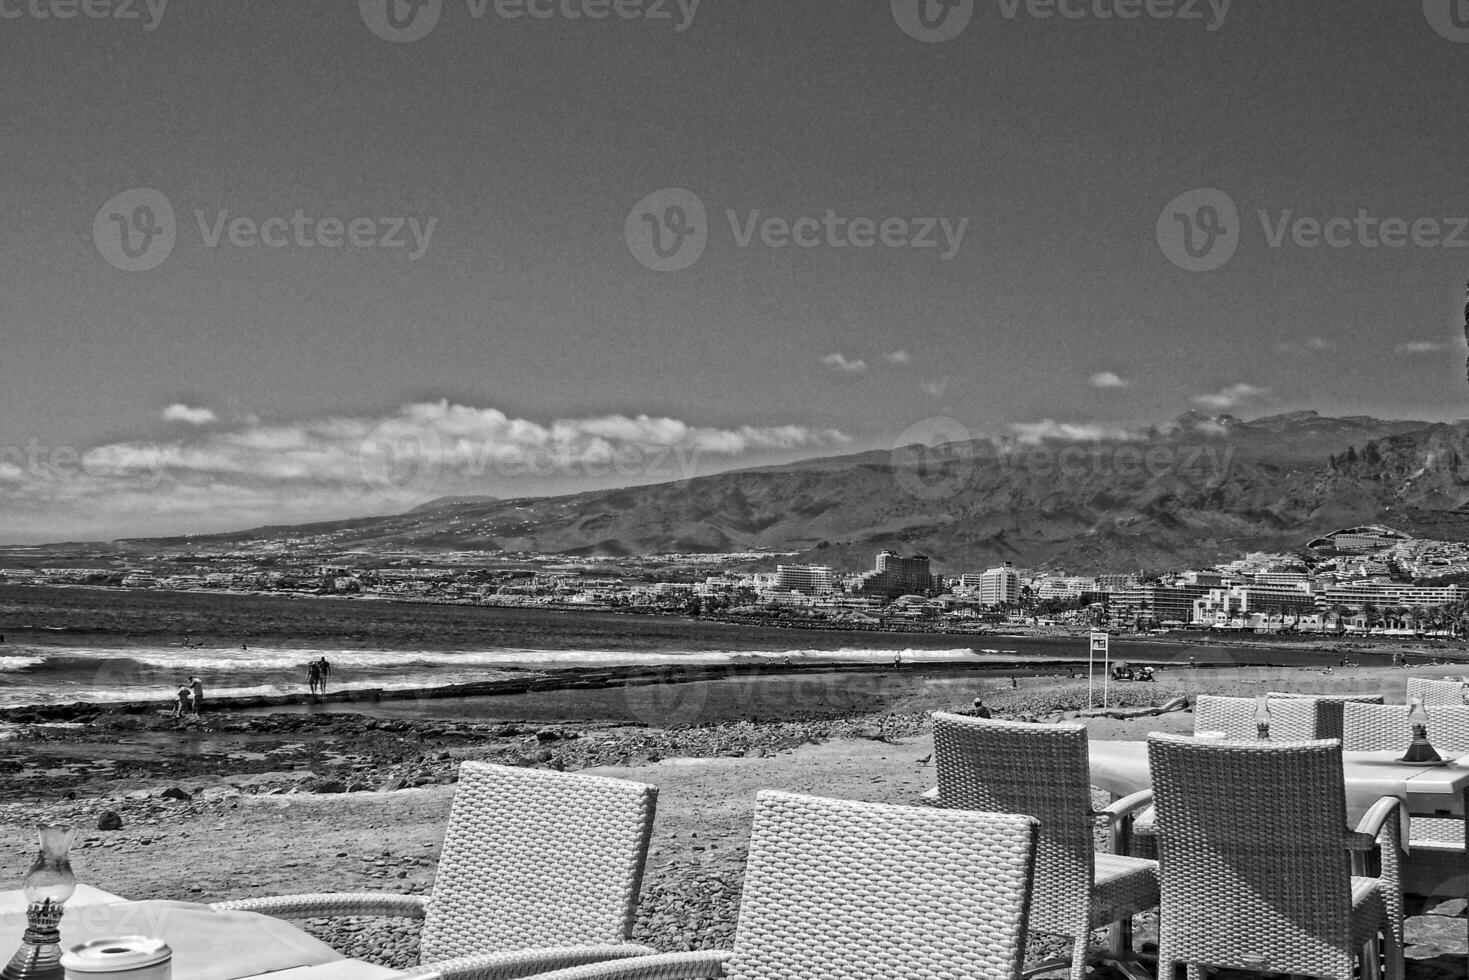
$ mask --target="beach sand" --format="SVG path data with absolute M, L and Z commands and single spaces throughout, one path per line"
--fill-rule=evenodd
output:
M 105 742 L 105 731 L 89 742 L 81 729 L 64 730 L 81 741 L 13 741 L 0 747 L 0 760 L 14 768 L 25 760 L 27 779 L 8 778 L 9 800 L 0 805 L 0 882 L 15 888 L 34 853 L 34 823 L 40 819 L 70 819 L 83 828 L 73 858 L 79 878 L 128 897 L 203 901 L 308 891 L 378 890 L 422 893 L 431 887 L 440 840 L 453 796 L 453 768 L 460 759 L 483 758 L 580 770 L 655 784 L 661 789 L 638 938 L 664 949 L 726 947 L 731 943 L 754 795 L 763 788 L 907 805 L 935 783 L 927 711 L 967 709 L 972 689 L 947 692 L 906 693 L 885 712 L 809 722 L 744 723 L 667 731 L 613 725 L 545 728 L 446 725 L 424 731 L 431 721 L 348 725 L 297 716 L 294 731 L 272 733 L 259 717 L 233 723 L 261 727 L 287 750 L 221 765 L 219 756 L 117 760 L 88 771 L 83 762 Z M 1453 669 L 1337 668 L 1330 675 L 1303 669 L 1170 671 L 1159 684 L 1113 684 L 1113 699 L 1153 704 L 1179 693 L 1245 694 L 1263 690 L 1377 692 L 1400 702 L 1408 674 L 1441 677 Z M 313 926 L 347 954 L 402 964 L 412 960 L 413 929 L 400 923 L 338 923 Z M 1017 689 L 988 695 L 995 712 L 1057 717 L 1048 710 L 1086 697 L 1085 681 L 1026 678 Z M 1150 731 L 1191 731 L 1191 711 L 1139 718 L 1086 720 L 1093 739 L 1141 739 Z M 1410 977 L 1464 976 L 1464 960 L 1420 944 Z M 125 824 L 120 831 L 95 830 L 100 811 L 115 810 Z M 190 800 L 165 800 L 161 792 L 174 787 L 189 793 Z M 1461 917 L 1445 928 L 1463 942 L 1466 929 Z M 222 715 L 211 724 L 224 729 L 232 720 Z

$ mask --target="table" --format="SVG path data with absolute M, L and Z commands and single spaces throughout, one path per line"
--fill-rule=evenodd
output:
M 219 911 L 197 903 L 161 901 L 129 902 L 102 890 L 79 885 L 60 923 L 62 950 L 95 939 L 135 934 L 161 938 L 173 949 L 172 974 L 192 980 L 237 980 L 269 974 L 273 980 L 376 980 L 395 975 L 396 971 L 349 959 L 300 929 L 284 921 L 253 912 Z M 25 927 L 25 898 L 21 891 L 0 892 L 0 960 L 7 959 Z
M 1349 823 L 1354 824 L 1381 796 L 1392 796 L 1403 801 L 1410 816 L 1466 817 L 1466 795 L 1469 791 L 1469 756 L 1461 757 L 1449 766 L 1437 767 L 1408 766 L 1395 762 L 1399 752 L 1343 752 L 1343 759 Z M 1120 796 L 1151 787 L 1146 741 L 1093 741 L 1089 743 L 1090 780 L 1094 786 Z

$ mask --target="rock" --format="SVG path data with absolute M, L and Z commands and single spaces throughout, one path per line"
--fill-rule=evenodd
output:
M 346 792 L 347 788 L 345 784 L 337 780 L 326 779 L 317 781 L 313 786 L 313 791 L 319 794 L 338 794 Z
M 1469 951 L 1469 939 L 1466 935 L 1465 923 L 1461 919 L 1435 915 L 1408 916 L 1404 920 L 1404 939 L 1409 946 L 1428 947 L 1417 951 L 1417 955 L 1428 954 L 1430 947 L 1434 952 L 1451 953 L 1462 956 Z
M 1462 915 L 1469 906 L 1469 902 L 1462 898 L 1453 898 L 1445 901 L 1431 909 L 1427 910 L 1426 914 L 1452 917 Z
M 97 830 L 110 831 L 121 830 L 123 827 L 123 822 L 121 816 L 115 811 L 111 810 L 107 810 L 98 815 Z
M 408 784 L 406 780 L 402 778 L 393 778 L 382 784 L 381 789 L 388 792 L 400 790 L 406 788 Z
M 191 794 L 179 787 L 169 787 L 159 794 L 160 798 L 181 801 L 188 801 L 193 798 Z

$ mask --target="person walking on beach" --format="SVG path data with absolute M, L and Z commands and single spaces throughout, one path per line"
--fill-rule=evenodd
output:
M 308 664 L 307 676 L 309 689 L 312 695 L 318 694 L 321 683 L 320 672 L 320 666 L 318 662 L 313 661 Z
M 181 682 L 177 690 L 174 708 L 173 717 L 182 718 L 188 710 L 192 695 L 192 690 L 188 683 Z
M 318 662 L 320 694 L 325 694 L 327 686 L 326 681 L 333 669 L 327 659 L 323 655 Z
M 973 702 L 972 715 L 979 718 L 988 719 L 992 718 L 992 713 L 988 707 L 984 705 L 981 697 L 974 697 Z
M 204 697 L 204 689 L 201 677 L 194 676 L 190 678 L 191 704 L 191 713 L 194 718 L 199 718 Z

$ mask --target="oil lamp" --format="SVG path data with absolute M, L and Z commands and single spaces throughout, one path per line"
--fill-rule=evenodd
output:
M 1412 740 L 1405 754 L 1399 761 L 1423 764 L 1441 762 L 1441 758 L 1429 742 L 1426 731 L 1428 720 L 1428 716 L 1421 697 L 1411 699 L 1408 718 L 1412 733 Z
M 1262 740 L 1268 740 L 1270 736 L 1271 715 L 1268 696 L 1261 695 L 1256 697 L 1255 719 L 1257 730 L 1257 737 Z
M 38 825 L 40 852 L 22 883 L 27 905 L 27 926 L 20 946 L 0 973 L 0 980 L 62 980 L 59 923 L 63 914 L 63 905 L 75 892 L 76 882 L 69 860 L 69 850 L 75 837 L 76 829 L 68 824 Z

